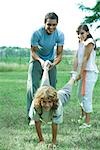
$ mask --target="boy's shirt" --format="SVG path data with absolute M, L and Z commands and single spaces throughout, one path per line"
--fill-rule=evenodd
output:
M 29 117 L 34 120 L 36 121 L 40 121 L 39 120 L 45 123 L 52 122 L 58 124 L 62 123 L 63 119 L 63 107 L 61 102 L 59 99 L 58 108 L 56 110 L 52 110 L 52 108 L 50 111 L 46 111 L 42 108 L 43 109 L 39 108 L 36 110 L 34 107 L 34 100 L 32 103 L 29 113 Z

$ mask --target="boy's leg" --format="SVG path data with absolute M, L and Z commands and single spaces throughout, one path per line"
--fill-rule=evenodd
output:
M 55 66 L 50 70 L 49 70 L 48 74 L 49 72 L 50 85 L 55 88 L 56 88 L 57 79 L 56 76 L 57 73 L 56 66 Z
M 66 83 L 72 86 L 74 84 L 75 80 L 72 78 Z
M 68 100 L 69 100 L 72 89 L 72 87 L 74 83 L 74 79 L 72 78 L 71 78 L 64 87 L 60 90 L 58 92 L 59 99 L 60 99 L 63 105 L 63 107 Z
M 33 63 L 32 61 L 29 65 L 28 72 L 27 86 L 27 114 L 28 116 L 29 109 L 32 101 L 33 95 L 32 97 L 33 92 L 32 87 L 32 73 Z

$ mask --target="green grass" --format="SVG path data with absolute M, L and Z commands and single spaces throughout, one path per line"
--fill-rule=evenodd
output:
M 13 64 L 9 63 L 11 64 L 7 63 L 3 62 L 4 63 L 0 62 L 0 72 L 7 72 L 12 71 L 10 72 L 15 71 L 17 72 L 18 70 L 18 72 L 23 71 L 27 71 L 28 69 L 28 65 L 22 64 L 20 64 L 20 65 L 16 63 L 11 63 Z
M 35 129 L 34 127 L 29 127 L 27 123 L 26 114 L 26 93 L 27 71 L 27 67 L 26 65 L 25 69 L 19 67 L 20 71 L 16 71 L 16 67 L 11 71 L 5 69 L 5 71 L 0 72 L 0 150 L 35 150 L 38 142 L 38 140 Z M 78 86 L 74 85 L 72 94 L 70 100 L 64 108 L 64 121 L 59 127 L 58 135 L 57 140 L 58 146 L 57 144 L 58 150 L 99 150 L 100 148 L 100 85 L 100 75 L 97 83 L 95 87 L 93 98 L 93 108 L 94 110 L 91 116 L 91 121 L 92 125 L 91 129 L 85 129 L 79 130 L 79 126 L 77 122 L 79 116 L 80 110 L 76 94 L 77 90 L 76 91 L 77 87 Z M 69 74 L 71 69 L 70 64 L 65 58 L 58 67 L 57 78 L 58 80 L 57 85 L 57 89 L 61 88 L 66 82 L 69 78 L 70 74 Z M 42 127 L 44 138 L 48 144 L 51 140 L 51 126 L 49 125 L 43 125 Z M 38 146 L 38 148 L 36 149 L 42 150 L 40 149 L 45 150 L 45 146 L 43 149 Z

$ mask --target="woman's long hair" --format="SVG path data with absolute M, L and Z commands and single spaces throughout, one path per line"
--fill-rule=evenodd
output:
M 92 35 L 90 34 L 88 26 L 84 24 L 83 24 L 78 27 L 76 32 L 77 32 L 78 35 L 80 32 L 80 30 L 83 30 L 89 33 L 87 36 L 87 39 L 86 37 L 85 42 L 88 38 L 92 38 L 94 40 Z M 96 41 L 93 42 L 95 42 L 94 49 L 95 51 L 96 49 Z

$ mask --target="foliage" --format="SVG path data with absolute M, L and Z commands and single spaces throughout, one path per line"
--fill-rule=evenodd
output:
M 15 60 L 16 63 L 15 64 L 12 58 L 13 57 L 9 57 L 8 61 L 7 59 L 6 62 L 0 62 L 0 72 L 7 72 L 11 71 L 9 72 L 14 71 L 18 72 L 23 71 L 27 71 L 28 69 L 28 63 L 24 63 L 26 59 L 25 58 L 21 58 L 23 59 L 23 63 L 19 64 L 19 61 L 16 57 Z M 72 70 L 73 65 L 72 67 L 74 60 L 74 55 L 63 55 L 61 63 L 58 65 L 57 64 L 57 69 L 63 71 L 68 71 Z M 100 57 L 99 59 L 100 53 L 100 48 L 98 47 L 96 51 L 96 55 L 99 57 L 96 58 L 96 62 L 99 67 L 99 61 Z M 70 67 L 66 67 L 69 66 L 70 65 Z
M 85 16 L 83 23 L 91 24 L 91 25 L 96 22 L 100 21 L 100 1 L 98 0 L 96 3 L 96 4 L 93 8 L 87 7 L 82 4 L 79 5 L 79 8 L 83 11 L 88 11 L 92 13 L 93 14 L 89 16 Z M 100 25 L 98 25 L 97 28 L 100 28 Z
M 24 64 L 29 62 L 30 52 L 31 51 L 27 48 L 13 47 L 9 47 L 3 46 L 1 47 L 0 48 L 0 62 L 13 63 Z

